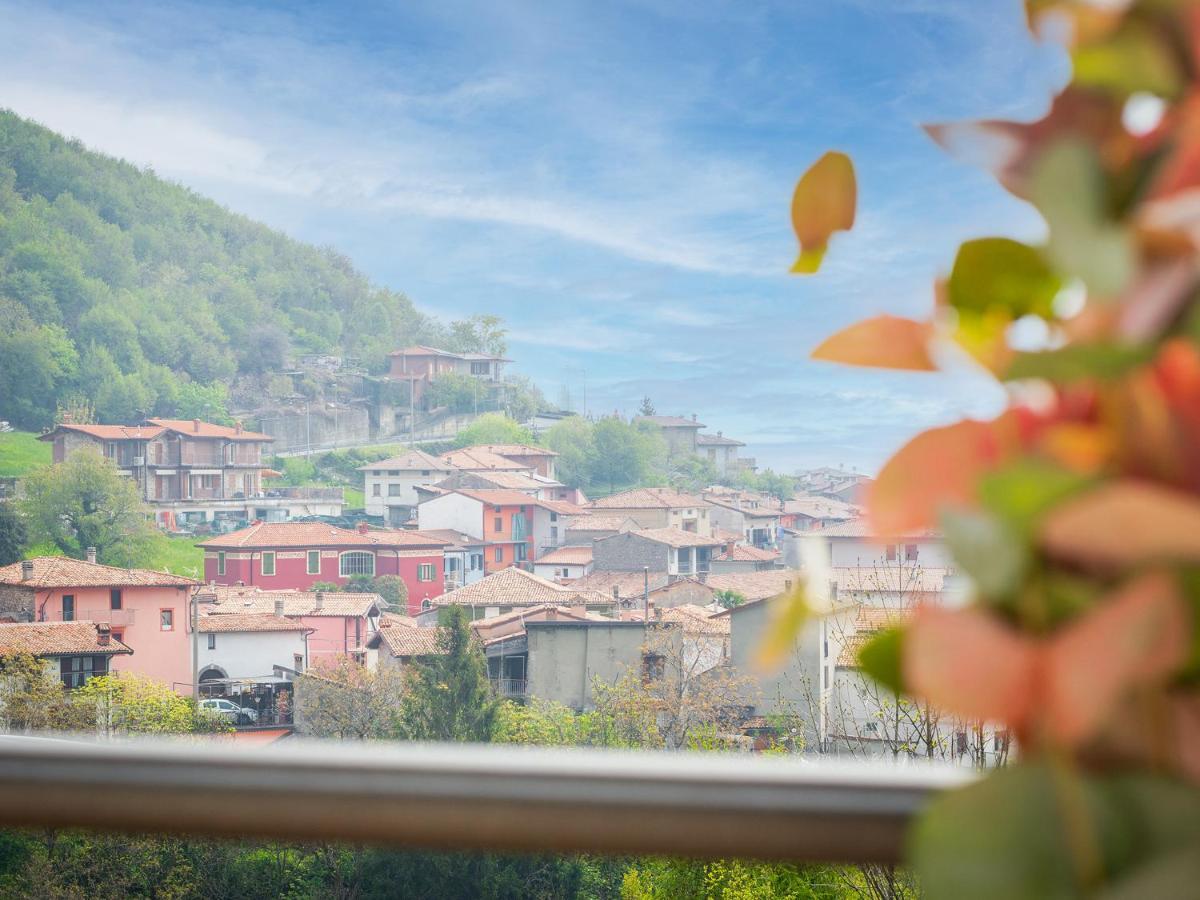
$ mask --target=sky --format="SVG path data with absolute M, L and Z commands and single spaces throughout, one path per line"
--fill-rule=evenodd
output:
M 981 118 L 1036 119 L 1069 73 L 1062 50 L 1029 38 L 1018 0 L 594 0 L 356 3 L 9 3 L 0 1 L 0 105 L 187 186 L 304 241 L 336 247 L 377 283 L 405 292 L 420 309 L 449 319 L 490 312 L 506 319 L 513 369 L 533 377 L 551 401 L 594 414 L 632 414 L 647 395 L 660 414 L 687 415 L 748 444 L 742 453 L 779 470 L 830 464 L 872 472 L 907 438 L 924 427 L 997 412 L 1004 394 L 984 376 L 959 362 L 947 375 L 855 369 L 811 361 L 807 354 L 825 335 L 879 311 L 921 317 L 932 307 L 932 280 L 948 271 L 959 242 L 984 235 L 1040 236 L 1044 225 L 1031 209 L 1002 192 L 986 174 L 944 156 L 920 130 L 919 123 Z M 804 278 L 786 274 L 797 252 L 787 213 L 796 178 L 828 148 L 849 152 L 858 168 L 859 204 L 855 230 L 836 236 L 820 275 Z

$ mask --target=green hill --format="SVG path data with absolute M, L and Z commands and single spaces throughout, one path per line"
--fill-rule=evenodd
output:
M 382 369 L 388 351 L 410 342 L 433 343 L 464 351 L 464 323 L 445 324 L 419 313 L 405 295 L 374 286 L 342 255 L 298 242 L 131 164 L 99 154 L 16 115 L 0 109 L 0 418 L 32 430 L 51 423 L 58 404 L 91 402 L 100 421 L 128 422 L 149 414 L 189 414 L 209 385 L 281 367 L 291 352 L 336 353 L 358 357 L 369 369 Z

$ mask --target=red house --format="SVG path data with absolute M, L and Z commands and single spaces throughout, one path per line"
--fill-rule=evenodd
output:
M 205 552 L 205 582 L 227 585 L 241 584 L 257 586 L 265 590 L 307 590 L 316 582 L 346 583 L 354 576 L 399 575 L 407 586 L 409 611 L 420 611 L 422 601 L 444 593 L 444 540 L 413 531 L 368 529 L 364 524 L 354 531 L 316 522 L 287 522 L 257 524 L 198 544 Z

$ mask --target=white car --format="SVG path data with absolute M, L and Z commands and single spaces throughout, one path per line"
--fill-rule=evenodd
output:
M 229 719 L 235 724 L 256 724 L 258 717 L 257 711 L 253 709 L 242 707 L 227 699 L 221 698 L 211 698 L 200 701 L 200 708 L 214 712 Z

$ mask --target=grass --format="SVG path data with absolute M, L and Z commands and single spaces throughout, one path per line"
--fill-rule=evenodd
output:
M 346 509 L 365 509 L 365 492 L 361 489 L 345 487 L 343 485 L 343 492 Z
M 0 433 L 0 477 L 21 477 L 38 468 L 50 465 L 52 460 L 52 448 L 49 443 L 40 441 L 35 433 L 15 431 Z
M 204 551 L 193 545 L 202 538 L 192 536 L 180 537 L 164 536 L 163 541 L 155 541 L 153 555 L 148 558 L 142 567 L 157 570 L 165 568 L 173 574 L 196 578 L 203 578 L 203 569 Z

